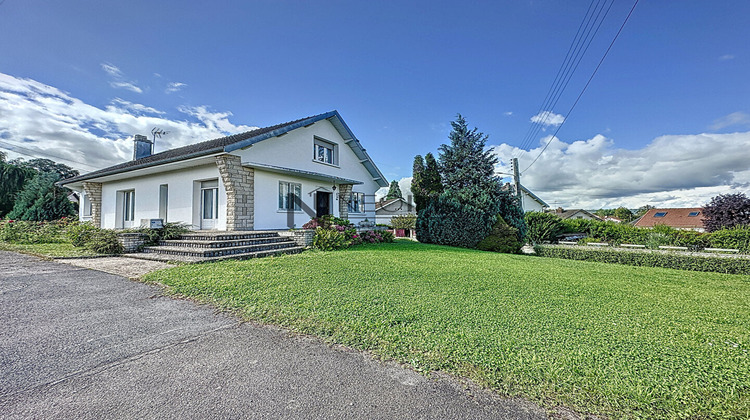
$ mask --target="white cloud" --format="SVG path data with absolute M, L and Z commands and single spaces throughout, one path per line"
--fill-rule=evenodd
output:
M 157 109 L 141 104 L 133 103 L 120 98 L 116 98 L 111 101 L 111 105 L 106 108 L 106 110 L 114 112 L 118 112 L 126 111 L 132 114 L 137 114 L 144 115 L 142 114 L 162 115 L 166 113 Z
M 110 81 L 110 85 L 115 88 L 122 88 L 137 93 L 142 93 L 143 91 L 142 89 L 131 82 L 114 81 Z
M 111 76 L 116 78 L 120 78 L 124 77 L 122 72 L 118 67 L 113 65 L 109 63 L 101 63 L 101 66 L 103 70 Z
M 129 90 L 136 93 L 141 93 L 144 91 L 133 81 L 129 81 L 125 80 L 124 73 L 116 66 L 109 63 L 101 63 L 102 68 L 113 80 L 110 81 L 110 86 L 116 88 L 120 88 L 124 89 Z
M 735 55 L 730 54 L 726 54 L 721 56 L 720 55 L 719 60 L 723 61 L 735 59 Z
M 746 156 L 750 147 L 750 132 L 725 134 L 669 135 L 658 137 L 641 150 L 616 149 L 614 140 L 598 135 L 590 139 L 567 143 L 553 137 L 549 146 L 536 163 L 526 172 L 527 167 L 539 153 L 542 147 L 527 151 L 505 144 L 493 148 L 501 161 L 497 172 L 510 172 L 510 158 L 517 155 L 522 172 L 521 183 L 552 206 L 593 209 L 623 206 L 634 208 L 647 204 L 658 206 L 691 207 L 704 205 L 712 197 L 720 193 L 746 192 L 750 190 L 750 167 Z M 549 141 L 549 136 L 542 143 Z
M 506 111 L 508 112 L 504 112 L 503 115 L 506 116 L 512 116 L 513 114 L 513 112 L 511 111 Z
M 564 116 L 560 114 L 557 114 L 551 111 L 543 111 L 531 117 L 530 121 L 534 123 L 543 125 L 545 127 L 553 126 L 555 127 L 561 125 L 565 120 Z
M 727 115 L 723 117 L 716 119 L 710 128 L 714 130 L 719 130 L 727 127 L 734 126 L 750 126 L 750 114 L 743 112 L 739 111 Z
M 103 109 L 86 103 L 61 90 L 30 79 L 18 78 L 0 72 L 0 149 L 9 150 L 9 158 L 24 157 L 49 157 L 85 172 L 127 161 L 132 157 L 132 135 L 137 134 L 148 134 L 154 126 L 171 133 L 157 141 L 157 152 L 226 135 L 250 130 L 255 127 L 232 124 L 228 119 L 231 113 L 209 112 L 206 107 L 180 108 L 186 117 L 193 116 L 198 121 L 184 121 L 165 118 L 165 112 L 154 108 L 116 98 Z
M 170 82 L 164 92 L 168 94 L 173 93 L 182 90 L 187 84 L 179 82 Z

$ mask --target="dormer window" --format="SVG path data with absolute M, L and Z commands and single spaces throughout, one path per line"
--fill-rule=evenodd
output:
M 313 160 L 317 162 L 333 165 L 338 165 L 338 148 L 336 144 L 332 143 L 316 137 L 314 141 Z

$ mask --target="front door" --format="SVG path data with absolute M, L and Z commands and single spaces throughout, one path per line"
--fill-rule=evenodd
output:
M 201 224 L 200 228 L 206 230 L 216 229 L 216 222 L 218 218 L 218 181 L 205 181 L 201 183 Z
M 331 193 L 327 192 L 318 191 L 316 194 L 316 217 L 321 217 L 325 215 L 331 214 L 330 207 L 330 203 Z

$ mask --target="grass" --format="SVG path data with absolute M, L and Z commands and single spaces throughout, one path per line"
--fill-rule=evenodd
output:
M 21 244 L 17 243 L 11 243 L 0 241 L 0 250 L 20 252 L 50 258 L 73 257 L 88 257 L 100 255 L 84 248 L 74 247 L 70 242 L 52 243 Z
M 190 297 L 236 311 L 250 319 L 276 324 L 403 362 L 423 372 L 441 370 L 468 377 L 507 396 L 523 396 L 549 407 L 563 405 L 578 411 L 618 418 L 750 418 L 750 277 L 500 254 L 403 242 L 331 252 L 311 252 L 285 257 L 184 266 L 148 274 L 146 280 L 167 285 L 169 293 Z

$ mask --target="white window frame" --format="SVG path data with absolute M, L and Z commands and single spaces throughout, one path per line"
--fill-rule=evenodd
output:
M 358 214 L 366 212 L 365 207 L 365 194 L 361 192 L 352 192 L 350 200 L 347 206 L 349 213 L 356 213 Z
M 123 222 L 134 222 L 134 218 L 135 214 L 134 210 L 135 208 L 135 189 L 123 191 Z
M 84 193 L 83 195 L 82 193 L 82 216 L 85 217 L 92 217 L 93 210 L 92 203 L 88 195 Z
M 301 212 L 302 184 L 293 182 L 283 181 L 279 181 L 278 204 L 278 211 L 286 212 L 290 211 Z M 290 201 L 290 196 L 295 198 Z
M 320 163 L 334 166 L 338 166 L 339 159 L 338 152 L 338 146 L 337 144 L 318 137 L 314 137 L 313 148 L 313 161 Z

